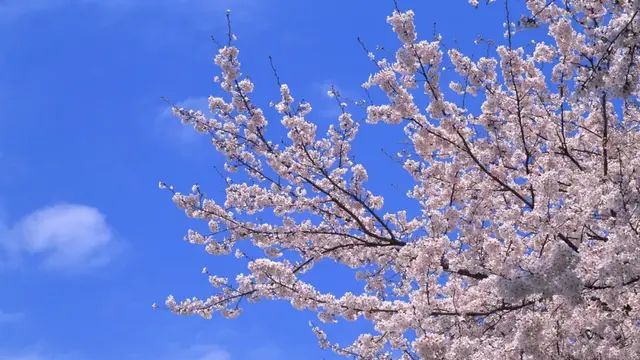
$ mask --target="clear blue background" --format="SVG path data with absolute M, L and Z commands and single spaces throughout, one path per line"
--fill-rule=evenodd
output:
M 272 54 L 283 82 L 289 83 L 295 97 L 310 100 L 314 108 L 312 119 L 325 126 L 334 119 L 338 109 L 325 92 L 332 83 L 349 98 L 363 98 L 360 85 L 374 69 L 355 40 L 360 35 L 372 49 L 381 44 L 386 49 L 376 54 L 391 56 L 398 45 L 384 19 L 393 9 L 392 1 L 174 0 L 4 0 L 0 2 L 0 218 L 5 228 L 37 209 L 59 203 L 85 204 L 103 212 L 121 247 L 108 264 L 85 271 L 65 272 L 44 268 L 37 256 L 25 256 L 16 264 L 0 268 L 0 326 L 0 359 L 183 359 L 190 360 L 335 358 L 331 353 L 317 349 L 315 338 L 307 325 L 313 314 L 297 312 L 285 303 L 264 303 L 246 306 L 244 314 L 237 320 L 185 318 L 150 309 L 153 302 L 162 303 L 169 292 L 180 298 L 193 295 L 206 296 L 211 290 L 200 270 L 205 265 L 214 273 L 234 273 L 243 269 L 231 259 L 213 257 L 181 240 L 190 223 L 172 204 L 167 193 L 156 189 L 161 179 L 187 190 L 194 181 L 202 184 L 206 191 L 220 199 L 224 187 L 213 167 L 222 163 L 205 138 L 191 133 L 170 116 L 161 96 L 186 106 L 201 107 L 209 94 L 220 94 L 211 77 L 216 74 L 212 59 L 217 49 L 209 36 L 225 39 L 225 10 L 230 7 L 244 72 L 256 82 L 258 103 L 264 107 L 279 94 L 266 57 Z M 474 9 L 464 0 L 430 1 L 402 1 L 401 8 L 414 8 L 420 38 L 432 39 L 434 20 L 448 47 L 456 46 L 477 57 L 485 54 L 485 46 L 472 44 L 479 35 L 502 42 L 503 4 Z M 412 207 L 402 195 L 409 185 L 400 168 L 380 151 L 392 153 L 400 147 L 400 128 L 364 125 L 354 150 L 358 160 L 368 165 L 372 188 L 386 195 L 391 208 Z M 330 269 L 315 276 L 322 290 L 346 291 L 352 281 L 342 272 Z M 334 338 L 345 344 L 363 324 L 358 323 L 342 328 L 328 327 Z

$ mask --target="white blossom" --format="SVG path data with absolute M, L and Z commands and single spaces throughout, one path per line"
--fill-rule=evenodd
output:
M 549 37 L 522 48 L 504 41 L 485 57 L 476 58 L 456 48 L 445 48 L 439 35 L 432 41 L 419 40 L 413 11 L 395 11 L 386 19 L 400 42 L 393 58 L 376 59 L 368 53 L 375 66 L 362 86 L 386 99 L 366 108 L 366 122 L 403 126 L 408 145 L 397 157 L 412 182 L 411 187 L 390 196 L 407 196 L 420 210 L 392 210 L 382 195 L 374 192 L 367 182 L 375 173 L 354 159 L 353 150 L 360 123 L 334 88 L 326 94 L 337 99 L 341 112 L 333 124 L 323 127 L 306 101 L 296 102 L 290 88 L 283 83 L 274 113 L 279 121 L 270 121 L 253 97 L 254 84 L 241 73 L 238 49 L 230 45 L 219 50 L 216 58 L 221 96 L 208 99 L 212 118 L 199 111 L 173 108 L 179 120 L 211 138 L 213 148 L 225 158 L 225 195 L 210 197 L 196 185 L 184 195 L 170 187 L 173 202 L 191 218 L 201 220 L 204 231 L 188 230 L 186 240 L 217 256 L 232 256 L 247 269 L 243 273 L 214 275 L 203 269 L 214 289 L 210 298 L 166 299 L 165 306 L 176 314 L 234 318 L 252 301 L 285 300 L 295 309 L 313 312 L 322 323 L 361 320 L 371 324 L 346 345 L 334 344 L 323 328 L 310 324 L 320 346 L 344 356 L 365 359 L 635 359 L 640 352 L 640 262 L 640 98 L 640 16 L 637 1 L 597 0 L 552 1 L 526 0 L 527 13 L 522 15 L 517 36 L 526 37 L 534 24 Z M 319 263 L 337 263 L 353 271 L 355 285 L 346 293 L 323 292 L 307 273 L 321 270 Z M 505 20 L 505 35 L 515 35 L 516 25 Z M 443 90 L 440 79 L 444 72 L 450 90 Z M 402 176 L 389 167 L 387 180 Z M 468 106 L 467 96 L 474 96 L 476 105 Z

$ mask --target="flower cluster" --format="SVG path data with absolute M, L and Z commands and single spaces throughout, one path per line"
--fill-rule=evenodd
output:
M 186 239 L 216 256 L 235 252 L 239 261 L 247 262 L 247 273 L 228 278 L 204 272 L 217 292 L 207 299 L 167 300 L 166 307 L 179 314 L 197 314 L 209 319 L 215 312 L 232 319 L 241 312 L 241 301 L 286 300 L 295 308 L 315 312 L 321 322 L 366 319 L 372 331 L 360 334 L 351 345 L 336 345 L 320 327 L 312 325 L 321 347 L 361 359 L 584 359 L 633 359 L 640 353 L 640 184 L 640 12 L 636 0 L 574 0 L 570 2 L 527 0 L 527 24 L 546 29 L 550 40 L 531 48 L 513 47 L 512 42 L 496 48 L 496 55 L 475 59 L 454 48 L 444 52 L 441 40 L 419 41 L 412 11 L 394 11 L 387 21 L 401 42 L 393 60 L 369 56 L 377 67 L 363 87 L 380 90 L 388 101 L 368 106 L 366 121 L 402 125 L 410 145 L 402 165 L 415 182 L 407 195 L 423 209 L 418 215 L 386 210 L 383 197 L 366 188 L 370 173 L 353 158 L 352 145 L 360 126 L 343 103 L 337 122 L 324 133 L 308 117 L 312 110 L 308 103 L 295 101 L 290 88 L 283 83 L 275 109 L 289 140 L 271 141 L 265 112 L 251 100 L 254 84 L 241 74 L 238 49 L 230 45 L 221 49 L 214 62 L 221 68 L 220 87 L 226 96 L 209 98 L 211 116 L 177 107 L 173 110 L 182 122 L 211 137 L 215 149 L 225 157 L 229 178 L 224 199 L 209 199 L 198 186 L 183 194 L 162 183 L 173 195 L 174 203 L 190 217 L 206 222 L 210 234 L 189 229 Z M 364 286 L 344 294 L 322 293 L 304 275 L 327 259 L 347 266 Z M 441 88 L 440 77 L 445 61 L 456 79 L 449 84 L 451 91 Z M 247 255 L 238 247 L 251 246 L 265 254 L 256 258 Z M 466 95 L 478 98 L 482 104 L 474 109 L 464 105 Z M 515 35 L 509 22 L 509 40 Z M 341 104 L 337 91 L 329 91 Z M 527 26 L 516 36 L 526 36 Z

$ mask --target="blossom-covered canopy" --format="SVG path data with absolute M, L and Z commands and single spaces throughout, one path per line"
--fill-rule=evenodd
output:
M 319 133 L 309 103 L 295 101 L 288 86 L 281 83 L 281 101 L 274 105 L 289 139 L 271 140 L 266 113 L 252 100 L 253 83 L 240 72 L 239 51 L 231 42 L 220 49 L 215 61 L 222 73 L 218 81 L 225 96 L 209 98 L 211 115 L 175 107 L 173 112 L 186 124 L 211 137 L 215 149 L 226 157 L 226 199 L 208 198 L 198 186 L 183 194 L 161 183 L 173 193 L 173 201 L 191 217 L 207 221 L 210 233 L 190 230 L 186 239 L 215 255 L 234 254 L 248 265 L 248 271 L 232 279 L 209 275 L 216 292 L 208 299 L 167 300 L 166 305 L 177 314 L 197 314 L 209 319 L 215 312 L 231 318 L 240 313 L 240 300 L 287 300 L 297 309 L 316 311 L 321 322 L 365 318 L 372 328 L 349 345 L 332 343 L 318 323 L 311 326 L 322 346 L 358 359 L 634 359 L 640 355 L 640 156 L 640 86 L 640 31 L 639 0 L 526 0 L 529 12 L 514 25 L 506 6 L 505 38 L 493 57 L 474 59 L 453 48 L 444 53 L 441 40 L 419 41 L 412 11 L 396 10 L 386 19 L 401 42 L 394 59 L 378 59 L 369 52 L 375 70 L 363 87 L 381 90 L 389 101 L 367 106 L 366 122 L 402 125 L 411 147 L 401 161 L 415 183 L 407 195 L 422 208 L 418 214 L 385 211 L 383 197 L 367 189 L 367 170 L 352 157 L 352 144 L 360 125 L 335 91 L 342 113 L 325 134 Z M 323 259 L 331 259 L 351 268 L 363 286 L 345 294 L 323 293 L 302 277 Z M 513 35 L 527 36 L 526 27 L 545 27 L 551 40 L 528 50 L 511 44 Z M 440 77 L 446 60 L 459 78 L 443 90 Z M 263 257 L 251 257 L 237 248 L 241 241 L 263 250 Z M 459 100 L 471 96 L 481 98 L 481 108 L 468 108 Z M 415 99 L 427 97 L 429 106 L 421 108 Z M 268 221 L 260 220 L 259 213 L 268 213 Z

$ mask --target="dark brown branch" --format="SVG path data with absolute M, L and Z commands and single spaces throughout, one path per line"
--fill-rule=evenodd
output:
M 579 249 L 578 248 L 569 238 L 569 237 L 559 233 L 558 232 L 557 237 L 561 240 L 571 248 L 574 252 L 579 253 Z

